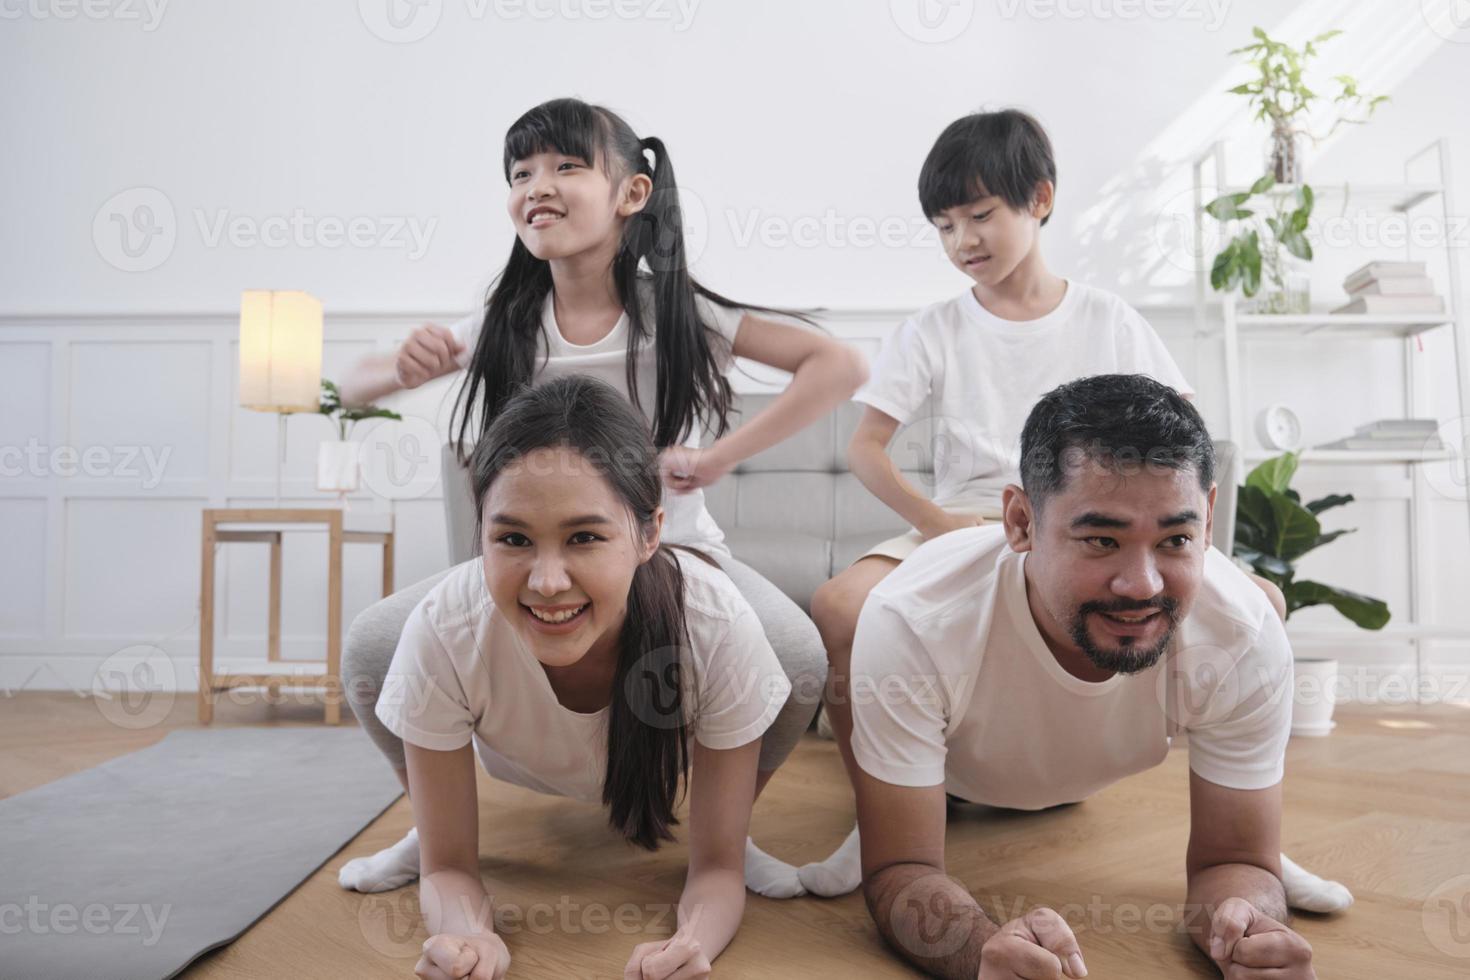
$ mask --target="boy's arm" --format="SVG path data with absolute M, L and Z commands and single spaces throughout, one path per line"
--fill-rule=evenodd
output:
M 947 519 L 945 512 L 919 491 L 902 473 L 887 452 L 887 447 L 900 423 L 895 418 L 871 406 L 866 406 L 848 446 L 849 467 L 867 489 L 927 537 L 930 531 Z

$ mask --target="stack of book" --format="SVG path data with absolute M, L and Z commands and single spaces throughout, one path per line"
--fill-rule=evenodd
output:
M 1327 450 L 1412 452 L 1436 452 L 1444 450 L 1444 445 L 1438 434 L 1439 423 L 1432 419 L 1388 419 L 1375 421 L 1359 427 L 1353 435 L 1316 448 Z
M 1372 261 L 1352 273 L 1343 281 L 1344 288 L 1353 299 L 1330 312 L 1337 314 L 1367 314 L 1442 313 L 1445 309 L 1444 298 L 1435 293 L 1433 281 L 1428 278 L 1425 263 L 1412 261 Z

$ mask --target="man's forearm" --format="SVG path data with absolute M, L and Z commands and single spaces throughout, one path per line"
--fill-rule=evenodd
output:
M 884 940 L 907 960 L 930 976 L 958 980 L 974 980 L 979 974 L 982 946 L 999 928 L 985 914 L 969 892 L 960 883 L 932 866 L 917 864 L 900 864 L 885 868 L 864 880 L 864 893 L 870 914 Z
M 1211 925 L 1214 911 L 1229 898 L 1240 898 L 1248 902 L 1263 914 L 1283 924 L 1288 923 L 1288 912 L 1282 882 L 1269 870 L 1250 864 L 1232 863 L 1215 865 L 1201 869 L 1190 876 L 1188 886 L 1188 911 L 1183 925 L 1196 945 L 1209 956 L 1210 951 Z

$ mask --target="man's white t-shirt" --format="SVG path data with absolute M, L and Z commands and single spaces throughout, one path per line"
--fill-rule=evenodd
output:
M 429 749 L 451 751 L 473 742 L 478 758 L 489 775 L 536 791 L 599 803 L 606 771 L 609 706 L 591 714 L 572 711 L 559 703 L 543 668 L 493 602 L 484 584 L 482 559 L 477 558 L 457 566 L 410 612 L 377 703 L 376 714 L 386 727 L 407 742 Z M 705 747 L 718 750 L 738 747 L 761 737 L 784 705 L 791 687 L 751 607 L 724 573 L 694 556 L 674 550 L 685 580 L 685 609 L 689 644 L 681 656 L 684 717 L 690 734 Z M 628 683 L 655 683 L 660 679 L 640 676 L 636 668 Z
M 1019 482 L 1020 435 L 1026 418 L 1040 397 L 1060 384 L 1095 374 L 1142 373 L 1185 394 L 1194 393 L 1153 328 L 1121 298 L 1104 290 L 1069 280 L 1061 303 L 1047 315 L 1026 322 L 1000 319 L 982 306 L 970 290 L 922 310 L 885 337 L 867 382 L 853 397 L 904 424 L 915 422 L 926 404 L 934 418 L 934 502 L 942 506 L 999 512 L 1004 486 Z
M 902 786 L 944 785 L 947 792 L 973 802 L 1029 810 L 1082 800 L 1113 782 L 1163 762 L 1173 733 L 1187 731 L 1190 769 L 1212 783 L 1234 789 L 1262 789 L 1281 781 L 1291 713 L 1292 656 L 1283 626 L 1262 591 L 1221 552 L 1207 548 L 1201 587 L 1167 654 L 1146 671 L 1090 683 L 1065 672 L 1045 643 L 1028 606 L 1024 568 L 1026 554 L 1012 551 L 999 524 L 957 530 L 928 541 L 872 591 L 859 617 L 852 654 L 853 752 L 862 769 L 879 780 Z
M 542 309 L 542 327 L 533 369 L 532 385 L 572 375 L 590 375 L 609 384 L 630 400 L 626 372 L 630 324 L 626 311 L 606 336 L 591 345 L 577 345 L 565 339 L 556 321 L 552 294 L 548 292 Z M 662 540 L 699 549 L 718 557 L 730 557 L 723 533 L 706 508 L 703 489 L 677 493 L 665 488 L 662 504 L 665 510 Z M 637 368 L 640 410 L 651 429 L 656 413 L 657 380 L 652 285 L 646 280 L 639 281 L 646 326 L 650 332 L 640 347 Z M 711 341 L 721 372 L 728 374 L 735 362 L 731 351 L 744 310 L 725 307 L 696 296 L 695 303 L 701 320 L 720 335 Z M 456 362 L 467 370 L 483 326 L 483 311 L 456 321 L 450 329 L 463 346 Z M 701 433 L 697 424 L 683 445 L 699 449 Z

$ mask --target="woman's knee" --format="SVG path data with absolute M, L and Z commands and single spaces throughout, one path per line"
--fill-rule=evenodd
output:
M 368 607 L 354 617 L 347 631 L 342 648 L 341 674 L 342 682 L 354 699 L 365 697 L 375 698 L 386 674 L 403 627 L 403 618 L 398 616 L 388 597 Z

